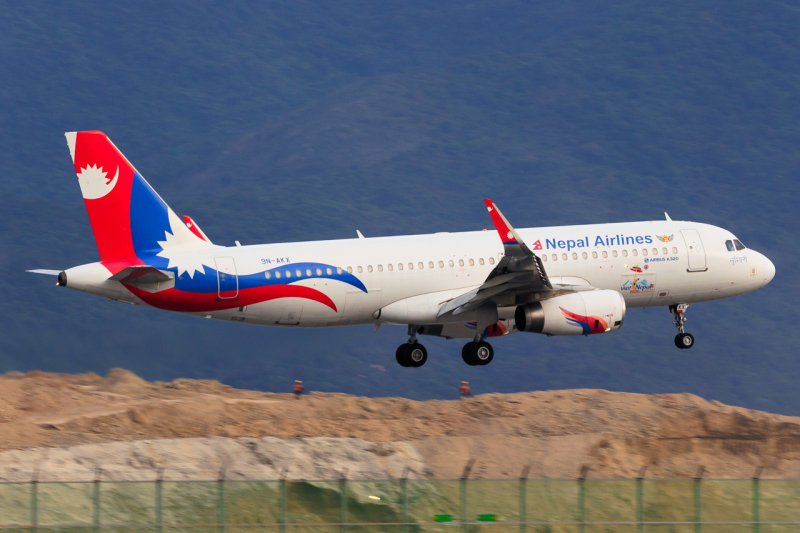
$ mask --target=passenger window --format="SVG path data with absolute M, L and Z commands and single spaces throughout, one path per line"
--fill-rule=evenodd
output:
M 479 258 L 479 263 L 482 267 L 485 263 L 485 262 L 483 258 Z
M 609 257 L 608 256 L 608 252 L 607 251 L 603 251 L 602 253 L 602 257 L 605 258 Z
M 444 268 L 444 262 L 440 260 L 438 263 L 439 268 Z
M 291 278 L 292 274 L 290 270 L 286 270 L 285 273 L 286 278 Z M 349 268 L 348 269 L 349 271 Z
M 332 270 L 329 266 L 327 269 L 326 267 L 326 272 L 328 276 L 332 275 Z
M 642 254 L 643 256 L 647 256 L 648 254 L 648 250 L 646 249 L 642 249 Z
M 658 255 L 658 250 L 657 248 L 653 248 L 652 250 L 652 254 L 654 255 Z
M 391 263 L 387 265 L 388 271 L 393 271 L 393 266 Z
M 317 268 L 316 271 L 317 276 L 322 276 L 322 270 L 319 268 Z
M 558 258 L 557 254 L 552 254 L 552 260 L 557 262 Z
M 298 269 L 295 272 L 295 273 L 298 278 L 302 277 L 302 271 Z
M 633 249 L 631 253 L 632 253 L 633 256 L 638 256 L 638 251 L 635 249 Z
M 568 259 L 568 255 L 565 253 L 562 254 L 562 259 L 565 260 L 567 260 Z
M 666 255 L 669 253 L 667 248 L 665 247 L 663 249 L 662 247 L 662 252 L 665 256 Z
M 398 270 L 401 270 L 402 272 L 403 268 L 404 268 L 402 263 L 399 263 L 398 266 Z
M 380 263 L 378 266 L 377 264 L 377 268 L 378 272 L 382 272 L 383 271 L 383 267 Z
M 469 259 L 469 266 L 474 266 L 474 261 L 473 259 Z
M 414 267 L 413 263 L 409 262 L 411 263 L 408 263 L 408 269 L 413 271 Z
M 733 241 L 737 251 L 743 250 L 746 249 L 742 242 L 737 239 L 736 239 Z
M 595 259 L 599 258 L 598 257 L 598 253 L 595 251 L 592 252 L 592 257 Z
M 340 275 L 343 273 L 342 269 L 339 267 L 337 267 L 337 274 Z
M 275 275 L 277 280 L 281 278 L 281 273 L 280 271 L 276 271 Z
M 573 260 L 577 260 L 578 258 L 578 257 L 577 253 L 573 252 L 572 255 Z
M 627 257 L 628 255 L 628 251 L 626 250 L 622 250 L 622 255 L 623 257 Z
M 727 250 L 733 252 L 731 251 L 735 251 L 735 248 L 732 240 L 726 240 L 725 243 Z
M 586 252 L 583 252 L 582 254 L 582 258 L 584 259 L 588 259 L 588 256 Z
M 373 267 L 370 265 L 367 266 L 367 271 L 368 273 L 372 273 L 373 271 Z
M 673 247 L 672 249 L 672 253 L 677 255 L 678 251 L 677 247 Z
M 266 279 L 270 279 L 271 277 L 271 273 L 269 272 L 265 272 L 265 277 Z
M 431 261 L 429 261 L 428 264 L 428 268 L 433 269 L 434 267 L 434 263 Z
M 454 264 L 453 260 L 449 260 L 448 263 L 450 267 L 454 267 Z
M 465 260 L 461 259 L 459 261 L 459 266 L 462 267 L 464 266 L 464 261 Z
M 494 266 L 495 262 L 494 258 L 490 257 L 489 260 L 489 264 Z
M 618 257 L 618 252 L 615 250 L 612 251 L 612 255 L 614 258 Z
M 548 260 L 547 256 L 548 255 L 544 254 L 542 256 L 542 261 L 545 262 Z
M 312 273 L 311 269 L 306 269 L 306 275 L 309 277 L 313 276 L 312 275 Z

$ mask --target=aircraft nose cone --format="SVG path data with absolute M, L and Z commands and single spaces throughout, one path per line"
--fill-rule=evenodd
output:
M 774 277 L 776 269 L 772 261 L 765 257 L 764 258 L 764 270 L 765 274 L 763 286 L 771 282 Z

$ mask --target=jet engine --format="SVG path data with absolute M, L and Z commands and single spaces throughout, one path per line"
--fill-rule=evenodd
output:
M 625 318 L 626 306 L 621 294 L 612 290 L 594 290 L 590 291 L 571 293 L 517 307 L 515 313 L 515 322 L 519 331 L 539 333 L 549 335 L 586 335 L 610 332 L 620 328 Z

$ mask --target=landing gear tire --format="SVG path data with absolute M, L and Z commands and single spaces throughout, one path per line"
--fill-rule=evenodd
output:
M 418 343 L 409 344 L 407 343 L 399 346 L 396 352 L 396 359 L 399 365 L 406 368 L 411 367 L 417 368 L 423 366 L 427 360 L 427 351 L 424 346 Z
M 693 336 L 689 333 L 679 333 L 675 338 L 675 344 L 678 348 L 683 349 L 688 349 L 694 346 L 694 340 Z
M 494 352 L 492 346 L 488 343 L 484 341 L 474 341 L 466 344 L 462 350 L 462 358 L 467 365 L 474 366 L 483 366 L 488 364 L 493 360 Z
M 405 355 L 406 349 L 409 345 L 407 344 L 402 344 L 397 348 L 396 353 L 396 360 L 399 365 L 403 367 L 411 367 L 406 361 Z

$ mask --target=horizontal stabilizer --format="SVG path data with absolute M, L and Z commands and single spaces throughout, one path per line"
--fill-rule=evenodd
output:
M 48 275 L 57 276 L 63 271 L 58 270 L 42 269 L 35 269 L 31 270 L 26 270 L 26 272 L 33 273 Z
M 147 265 L 129 266 L 107 279 L 134 285 L 150 284 L 154 284 L 162 282 L 166 282 L 174 280 L 173 274 L 168 271 L 163 271 Z

